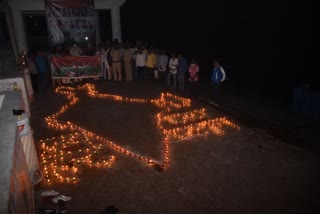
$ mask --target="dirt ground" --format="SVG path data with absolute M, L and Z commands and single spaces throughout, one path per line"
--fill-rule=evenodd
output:
M 120 213 L 169 213 L 282 213 L 317 213 L 320 193 L 319 182 L 319 155 L 312 152 L 283 142 L 268 134 L 263 130 L 243 124 L 211 107 L 206 106 L 193 100 L 193 108 L 202 107 L 207 108 L 212 118 L 224 116 L 242 127 L 240 131 L 227 127 L 223 136 L 210 135 L 206 138 L 199 137 L 183 141 L 170 143 L 170 164 L 168 168 L 160 172 L 134 159 L 110 149 L 107 154 L 116 156 L 116 160 L 110 168 L 103 169 L 89 168 L 83 168 L 79 182 L 75 184 L 46 183 L 42 182 L 35 187 L 36 205 L 40 207 L 41 201 L 40 193 L 45 190 L 53 189 L 72 198 L 67 204 L 68 213 L 75 214 L 91 214 L 98 213 L 106 207 L 112 205 L 118 208 Z M 111 140 L 124 147 L 141 154 L 161 160 L 162 149 L 161 134 L 156 125 L 155 116 L 159 111 L 155 106 L 148 104 L 131 104 L 91 98 L 81 91 L 76 93 L 81 99 L 58 119 L 62 121 L 70 121 Z M 67 133 L 48 128 L 44 120 L 45 117 L 55 112 L 68 101 L 63 96 L 50 90 L 46 95 L 37 95 L 32 107 L 31 125 L 35 131 L 34 135 L 39 154 L 41 153 L 40 140 Z M 96 89 L 102 93 L 112 93 L 131 97 L 152 98 L 158 98 L 163 89 L 153 82 L 115 83 L 103 81 L 95 81 Z

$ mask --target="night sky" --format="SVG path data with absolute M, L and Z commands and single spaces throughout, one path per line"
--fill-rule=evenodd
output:
M 152 1 L 144 0 L 128 0 L 121 9 L 122 20 L 123 40 L 137 41 L 137 39 L 153 43 L 160 47 L 166 47 L 172 50 L 184 53 L 187 58 L 197 57 L 203 72 L 202 79 L 210 78 L 205 73 L 210 71 L 212 58 L 218 56 L 223 58 L 224 65 L 229 75 L 229 80 L 245 87 L 260 88 L 265 91 L 284 93 L 291 92 L 293 85 L 304 83 L 311 83 L 314 88 L 318 83 L 311 69 L 314 62 L 311 60 L 312 40 L 312 3 L 307 1 L 300 2 L 275 0 L 263 1 L 243 0 L 239 1 L 233 0 L 219 0 L 211 1 L 197 0 L 193 1 L 173 0 Z
M 315 57 L 312 57 L 313 33 L 312 6 L 310 0 L 304 1 L 271 0 L 267 1 L 241 0 L 216 0 L 212 1 L 202 0 L 128 0 L 121 8 L 122 38 L 132 42 L 139 40 L 145 41 L 155 45 L 160 48 L 166 48 L 169 53 L 173 51 L 181 53 L 190 61 L 192 57 L 196 57 L 200 65 L 200 81 L 209 82 L 212 60 L 216 56 L 221 57 L 228 76 L 228 83 L 235 84 L 239 87 L 248 88 L 271 94 L 278 95 L 290 96 L 294 86 L 301 84 L 309 83 L 313 88 L 319 89 L 320 82 L 315 71 Z M 100 25 L 106 27 L 105 23 L 111 23 L 110 12 L 100 11 Z M 107 38 L 111 36 L 111 26 L 101 29 L 101 38 Z M 38 26 L 32 28 L 42 29 L 47 35 L 45 19 L 41 19 Z M 29 26 L 27 31 L 33 31 Z M 40 38 L 35 38 L 37 42 Z

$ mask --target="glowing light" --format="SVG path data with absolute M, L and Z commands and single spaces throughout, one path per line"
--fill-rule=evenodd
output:
M 51 183 L 52 181 L 67 182 L 76 182 L 79 178 L 79 171 L 83 166 L 87 166 L 91 167 L 93 166 L 110 167 L 115 160 L 114 156 L 107 158 L 104 152 L 98 152 L 97 156 L 93 158 L 91 154 L 85 155 L 82 153 L 69 151 L 65 153 L 63 151 L 67 149 L 73 149 L 77 147 L 81 147 L 89 153 L 92 153 L 93 149 L 95 151 L 92 144 L 87 144 L 88 140 L 92 140 L 89 138 L 91 137 L 84 134 L 73 133 L 73 134 L 53 138 L 45 140 L 45 142 L 42 142 L 42 153 L 40 156 L 42 160 L 41 164 L 43 168 L 44 174 L 47 179 L 47 183 Z M 63 139 L 68 141 L 68 147 L 63 147 L 64 143 L 57 144 L 57 146 L 51 146 L 52 144 L 56 144 L 59 140 L 61 143 Z M 92 164 L 93 160 L 97 163 L 101 162 L 104 164 L 100 164 L 94 165 Z M 59 156 L 59 152 L 63 159 L 57 160 L 56 157 Z M 103 150 L 105 146 L 100 144 L 100 145 Z M 82 149 L 79 149 L 75 151 L 82 151 Z M 51 164 L 47 164 L 48 161 Z
M 52 138 L 44 141 L 40 141 L 42 150 L 43 151 L 41 155 L 44 174 L 52 179 L 55 178 L 61 182 L 71 182 L 75 183 L 79 177 L 79 171 L 82 165 L 100 168 L 104 166 L 109 168 L 115 159 L 115 157 L 108 158 L 101 155 L 107 147 L 121 154 L 135 159 L 144 163 L 148 166 L 164 169 L 168 167 L 170 163 L 170 142 L 175 141 L 179 141 L 199 136 L 207 136 L 211 133 L 220 136 L 226 134 L 222 127 L 231 127 L 240 131 L 240 127 L 223 117 L 211 119 L 205 108 L 195 109 L 190 109 L 191 105 L 191 100 L 187 98 L 177 96 L 170 93 L 161 93 L 160 99 L 154 99 L 132 98 L 110 94 L 102 94 L 97 92 L 93 84 L 85 84 L 76 88 L 65 86 L 58 87 L 55 91 L 66 96 L 69 101 L 69 103 L 61 107 L 59 111 L 45 118 L 48 126 L 55 129 L 64 131 L 68 130 L 73 133 Z M 109 99 L 120 102 L 139 103 L 147 103 L 152 104 L 161 109 L 160 113 L 157 114 L 155 118 L 157 126 L 163 135 L 162 143 L 164 148 L 162 161 L 156 160 L 126 149 L 107 139 L 85 129 L 68 121 L 64 123 L 60 122 L 57 118 L 78 102 L 79 98 L 76 95 L 76 90 L 87 90 L 88 96 L 99 99 Z

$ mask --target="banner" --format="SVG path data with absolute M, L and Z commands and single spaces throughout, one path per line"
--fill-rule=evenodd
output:
M 97 55 L 93 56 L 65 56 L 61 57 L 57 56 L 53 56 L 50 61 L 50 66 L 53 80 L 55 78 L 67 78 L 65 77 L 74 78 L 80 78 L 91 77 L 102 76 L 101 57 L 100 55 Z
M 56 45 L 66 43 L 84 43 L 88 42 L 94 46 L 96 41 L 95 30 L 96 30 L 95 21 L 94 0 L 45 0 L 45 6 L 47 22 L 49 38 L 50 45 Z

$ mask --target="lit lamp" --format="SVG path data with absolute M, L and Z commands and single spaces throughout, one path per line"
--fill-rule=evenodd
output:
M 168 93 L 162 93 L 160 99 L 142 99 L 125 97 L 111 94 L 99 94 L 96 90 L 94 84 L 85 84 L 76 88 L 61 86 L 56 88 L 56 92 L 66 95 L 69 103 L 61 107 L 59 111 L 45 118 L 49 127 L 61 130 L 71 130 L 73 133 L 56 138 L 48 139 L 44 142 L 42 140 L 42 163 L 48 183 L 54 183 L 54 177 L 50 176 L 51 180 L 49 179 L 49 175 L 56 175 L 57 180 L 77 183 L 80 178 L 78 175 L 78 165 L 69 168 L 67 164 L 79 164 L 80 172 L 83 165 L 100 168 L 103 166 L 110 167 L 115 159 L 113 155 L 108 161 L 104 153 L 106 146 L 123 154 L 134 158 L 146 164 L 162 171 L 170 165 L 170 155 L 169 142 L 173 140 L 182 140 L 199 136 L 206 137 L 210 132 L 220 136 L 224 135 L 223 126 L 227 126 L 240 130 L 240 127 L 223 117 L 211 119 L 205 108 L 190 110 L 185 110 L 191 106 L 191 100 Z M 139 103 L 150 103 L 162 109 L 155 117 L 156 123 L 163 136 L 163 140 L 164 152 L 162 161 L 157 161 L 126 149 L 109 140 L 68 121 L 62 124 L 57 118 L 58 117 L 79 101 L 79 99 L 76 95 L 75 90 L 87 90 L 88 95 L 93 98 L 105 99 L 109 99 L 122 102 Z M 73 150 L 74 152 L 69 151 L 69 147 L 73 145 L 80 146 Z M 84 38 L 88 41 L 88 36 Z M 57 160 L 57 155 L 61 158 Z M 181 108 L 183 112 L 178 111 Z M 54 144 L 54 146 L 49 145 Z
M 26 67 L 26 53 L 23 49 L 20 54 L 20 64 L 19 68 L 22 68 Z

